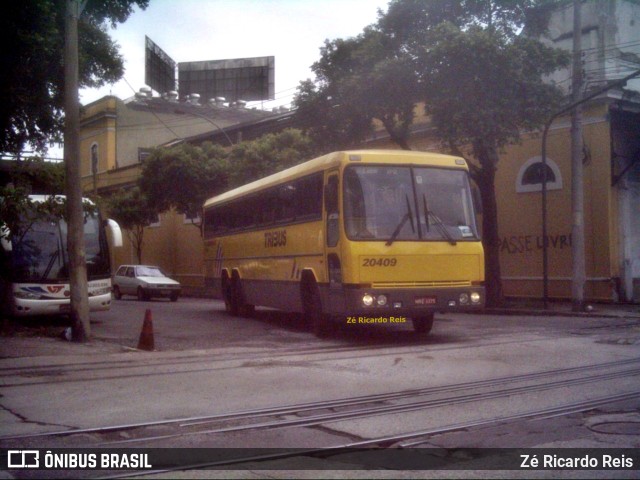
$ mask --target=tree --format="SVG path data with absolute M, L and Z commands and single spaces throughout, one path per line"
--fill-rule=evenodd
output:
M 228 177 L 226 153 L 223 148 L 206 141 L 202 146 L 196 146 L 189 144 L 182 144 L 168 149 L 164 148 L 156 148 L 144 162 L 138 184 L 142 193 L 159 213 L 173 208 L 178 212 L 186 215 L 191 218 L 195 218 L 201 211 L 204 201 L 211 196 L 221 192 L 226 186 Z
M 301 130 L 293 129 L 287 129 L 278 133 L 265 135 L 253 141 L 242 142 L 234 146 L 229 153 L 230 186 L 238 186 L 298 164 L 311 158 L 315 152 L 310 138 L 302 134 Z
M 362 141 L 372 132 L 372 122 L 375 118 L 382 123 L 393 141 L 405 150 L 410 148 L 408 144 L 409 130 L 414 118 L 414 110 L 417 99 L 415 86 L 416 74 L 410 58 L 402 51 L 396 48 L 393 39 L 371 25 L 360 35 L 352 39 L 327 41 L 321 51 L 321 59 L 313 65 L 312 69 L 316 75 L 316 84 L 310 81 L 302 82 L 294 100 L 297 122 L 325 151 L 332 150 Z
M 552 11 L 565 1 L 520 0 L 391 0 L 386 13 L 380 12 L 377 24 L 368 27 L 355 39 L 326 42 L 319 61 L 312 67 L 318 78 L 318 86 L 310 82 L 302 84 L 296 99 L 300 120 L 314 138 L 338 139 L 343 143 L 362 141 L 363 128 L 376 118 L 382 122 L 393 141 L 402 148 L 409 148 L 408 137 L 415 104 L 421 101 L 444 148 L 467 159 L 483 200 L 483 239 L 486 255 L 487 301 L 489 305 L 500 303 L 502 296 L 498 244 L 498 222 L 494 183 L 499 155 L 504 146 L 519 142 L 521 130 L 540 128 L 561 98 L 560 90 L 542 80 L 544 76 L 567 64 L 568 54 L 547 47 L 533 38 L 545 32 Z M 357 124 L 358 129 L 345 128 Z
M 486 256 L 487 304 L 496 305 L 502 301 L 502 292 L 499 253 L 498 215 L 495 191 L 495 177 L 500 153 L 505 145 L 519 143 L 522 130 L 538 129 L 562 100 L 562 92 L 553 85 L 543 81 L 544 76 L 567 64 L 568 55 L 564 52 L 546 47 L 536 40 L 504 31 L 507 27 L 493 28 L 489 22 L 487 26 L 473 25 L 465 30 L 446 22 L 434 28 L 427 47 L 417 53 L 426 111 L 442 142 L 455 153 L 468 157 L 473 177 L 479 187 L 483 203 L 483 240 Z
M 139 188 L 135 187 L 133 189 L 116 194 L 109 198 L 108 203 L 108 207 L 110 214 L 126 231 L 128 237 L 135 249 L 138 262 L 142 264 L 142 256 L 144 233 L 144 228 L 148 226 L 156 220 L 158 215 L 158 211 L 141 192 Z
M 19 154 L 28 146 L 40 152 L 45 152 L 48 144 L 62 141 L 64 68 L 63 57 L 65 12 L 66 2 L 54 0 L 26 0 L 6 3 L 0 23 L 0 34 L 3 47 L 0 56 L 3 68 L 0 77 L 0 152 Z M 80 87 L 95 87 L 114 82 L 123 76 L 123 60 L 116 45 L 108 35 L 106 26 L 124 22 L 132 12 L 134 7 L 146 8 L 150 0 L 132 0 L 112 1 L 88 0 L 79 24 Z
M 64 169 L 62 163 L 46 162 L 37 157 L 14 161 L 9 174 L 10 184 L 0 187 L 0 236 L 4 236 L 1 231 L 6 227 L 10 233 L 17 233 L 22 220 L 28 214 L 35 220 L 51 215 L 61 218 L 63 213 L 58 209 L 59 202 L 48 201 L 40 203 L 30 202 L 28 197 L 31 193 L 54 195 L 62 191 L 64 184 Z

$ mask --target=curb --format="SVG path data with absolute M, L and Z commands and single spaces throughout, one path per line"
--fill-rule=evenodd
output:
M 513 316 L 517 315 L 528 316 L 541 316 L 556 317 L 560 316 L 565 317 L 592 318 L 609 318 L 632 319 L 640 320 L 640 313 L 630 312 L 610 313 L 612 312 L 600 312 L 596 310 L 589 312 L 581 312 L 550 310 L 537 310 L 510 308 L 490 308 L 488 309 L 484 309 L 481 314 Z

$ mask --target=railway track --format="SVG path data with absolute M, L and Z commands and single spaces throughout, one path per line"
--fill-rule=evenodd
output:
M 27 386 L 93 381 L 134 378 L 140 376 L 143 369 L 150 367 L 158 367 L 155 372 L 144 371 L 144 376 L 153 376 L 182 373 L 203 373 L 242 367 L 260 366 L 260 362 L 266 362 L 304 355 L 308 360 L 319 363 L 373 357 L 377 358 L 424 353 L 425 344 L 399 346 L 392 344 L 377 345 L 345 346 L 339 345 L 290 348 L 286 349 L 215 353 L 183 354 L 179 352 L 156 359 L 150 354 L 145 358 L 139 358 L 140 352 L 131 353 L 135 355 L 127 359 L 113 359 L 94 361 L 63 362 L 50 364 L 45 366 L 29 366 L 0 368 L 0 386 L 6 388 L 20 386 Z M 521 342 L 522 338 L 515 340 L 496 340 L 475 345 L 465 345 L 465 348 L 483 348 L 489 346 L 504 346 Z M 460 343 L 448 344 L 429 344 L 429 352 L 439 352 L 460 349 Z M 529 338 L 528 342 L 535 342 L 536 338 Z
M 391 461 L 396 470 L 405 460 L 412 470 L 420 469 L 419 465 L 431 465 L 423 468 L 431 469 L 444 464 L 454 468 L 457 463 L 466 460 L 458 458 L 463 449 L 456 448 L 451 456 L 447 449 L 440 448 L 420 450 L 418 463 L 414 463 L 416 456 L 413 450 L 431 442 L 431 436 L 464 430 L 468 432 L 474 429 L 544 418 L 563 416 L 591 410 L 611 404 L 640 398 L 640 391 L 623 394 L 602 396 L 588 401 L 572 402 L 550 408 L 534 409 L 514 415 L 500 416 L 482 420 L 462 422 L 363 440 L 329 445 L 320 448 L 272 449 L 247 449 L 246 453 L 240 449 L 233 449 L 220 455 L 220 450 L 210 452 L 205 449 L 188 461 L 176 461 L 177 465 L 145 471 L 109 473 L 101 473 L 99 478 L 106 479 L 129 478 L 174 473 L 183 471 L 208 469 L 239 470 L 246 468 L 253 470 L 289 470 L 306 469 L 307 462 L 311 459 L 329 460 L 328 469 L 345 469 L 364 468 L 368 470 L 382 468 L 379 461 L 380 449 L 384 449 L 384 460 Z M 477 456 L 485 459 L 494 455 L 504 455 L 500 449 L 485 449 Z M 474 468 L 468 464 L 459 468 Z M 635 478 L 635 473 L 631 472 L 630 478 Z M 315 469 L 318 469 L 318 463 L 314 463 Z M 626 454 L 634 454 L 627 449 Z M 291 460 L 290 464 L 281 462 Z M 366 462 L 374 460 L 371 465 Z M 213 456 L 215 460 L 208 459 Z
M 396 415 L 411 412 L 463 405 L 515 396 L 537 394 L 557 389 L 577 387 L 582 385 L 597 384 L 611 380 L 640 376 L 640 358 L 584 366 L 558 369 L 448 385 L 424 387 L 400 391 L 314 402 L 168 420 L 80 429 L 63 430 L 33 434 L 0 437 L 0 444 L 58 443 L 64 438 L 64 445 L 73 445 L 77 437 L 85 446 L 89 438 L 92 446 L 100 447 L 149 446 L 159 443 L 186 437 L 299 427 L 315 427 L 337 422 L 384 415 Z M 498 418 L 479 419 L 478 422 L 498 422 L 516 418 L 552 414 L 555 410 L 560 413 L 595 408 L 593 405 L 639 397 L 640 390 L 568 403 L 559 407 L 539 409 Z M 470 423 L 437 428 L 453 429 L 467 428 Z M 112 438 L 120 432 L 126 432 L 126 438 Z M 371 444 L 388 443 L 388 440 L 376 440 Z M 412 432 L 411 437 L 420 435 Z

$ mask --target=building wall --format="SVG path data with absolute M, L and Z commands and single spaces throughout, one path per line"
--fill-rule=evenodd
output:
M 117 117 L 116 106 L 118 99 L 110 96 L 84 107 L 80 134 L 81 178 L 84 191 L 92 191 L 95 187 L 104 186 L 106 178 L 104 174 L 116 168 L 116 121 Z M 97 155 L 96 184 L 94 186 L 94 177 L 92 167 L 92 150 L 95 146 Z
M 600 85 L 605 81 L 614 80 L 625 76 L 637 69 L 640 58 L 638 54 L 638 46 L 640 22 L 640 6 L 633 0 L 599 0 L 583 2 L 581 8 L 582 30 L 582 58 L 584 69 L 584 81 L 587 89 Z M 570 2 L 559 8 L 552 17 L 547 36 L 541 40 L 554 47 L 571 51 L 573 46 L 573 7 Z M 557 71 L 551 77 L 561 87 L 569 92 L 571 72 L 570 68 Z M 640 92 L 640 78 L 629 81 L 627 88 Z
M 106 97 L 84 107 L 82 113 L 80 153 L 81 162 L 82 188 L 87 196 L 96 192 L 107 198 L 112 192 L 133 186 L 140 175 L 141 169 L 138 152 L 140 148 L 151 148 L 173 139 L 200 133 L 230 123 L 223 120 L 214 126 L 208 121 L 191 115 L 154 113 L 130 107 L 116 97 Z M 203 261 L 203 246 L 199 228 L 184 219 L 184 215 L 171 211 L 159 215 L 159 222 L 145 229 L 142 252 L 142 262 L 160 266 L 166 273 L 180 281 L 188 289 L 198 290 L 204 286 Z M 111 248 L 112 262 L 114 269 L 119 265 L 139 263 L 131 240 L 127 232 L 123 231 L 123 248 Z M 98 159 L 97 175 L 92 174 L 92 147 L 96 148 Z
M 526 135 L 521 145 L 510 146 L 501 157 L 496 179 L 496 192 L 498 204 L 501 264 L 505 295 L 538 297 L 542 295 L 543 258 L 542 215 L 542 195 L 540 190 L 529 192 L 517 192 L 518 174 L 528 161 L 541 156 L 541 139 L 535 135 Z M 587 281 L 584 295 L 591 299 L 612 300 L 614 296 L 612 277 L 618 276 L 617 259 L 617 226 L 615 222 L 615 203 L 610 184 L 611 174 L 610 131 L 605 104 L 584 111 L 583 135 L 586 151 L 584 163 L 584 190 L 585 254 Z M 562 179 L 562 188 L 547 190 L 547 228 L 549 295 L 558 298 L 571 298 L 572 260 L 572 234 L 570 117 L 560 119 L 550 131 L 547 142 L 547 159 L 557 165 Z

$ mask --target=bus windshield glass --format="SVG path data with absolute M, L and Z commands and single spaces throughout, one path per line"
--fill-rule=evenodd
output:
M 395 241 L 414 241 L 418 240 L 455 242 L 478 239 L 467 171 L 432 167 L 363 165 L 346 168 L 344 178 L 344 202 L 346 235 L 352 240 L 384 240 L 389 244 Z
M 69 274 L 67 244 L 67 225 L 64 220 L 51 217 L 50 219 L 40 220 L 23 225 L 24 229 L 12 238 L 12 249 L 9 253 L 10 257 L 12 282 L 69 282 Z M 87 273 L 88 279 L 103 278 L 110 274 L 108 252 L 105 237 L 101 234 L 100 222 L 98 216 L 85 216 L 84 233 Z

